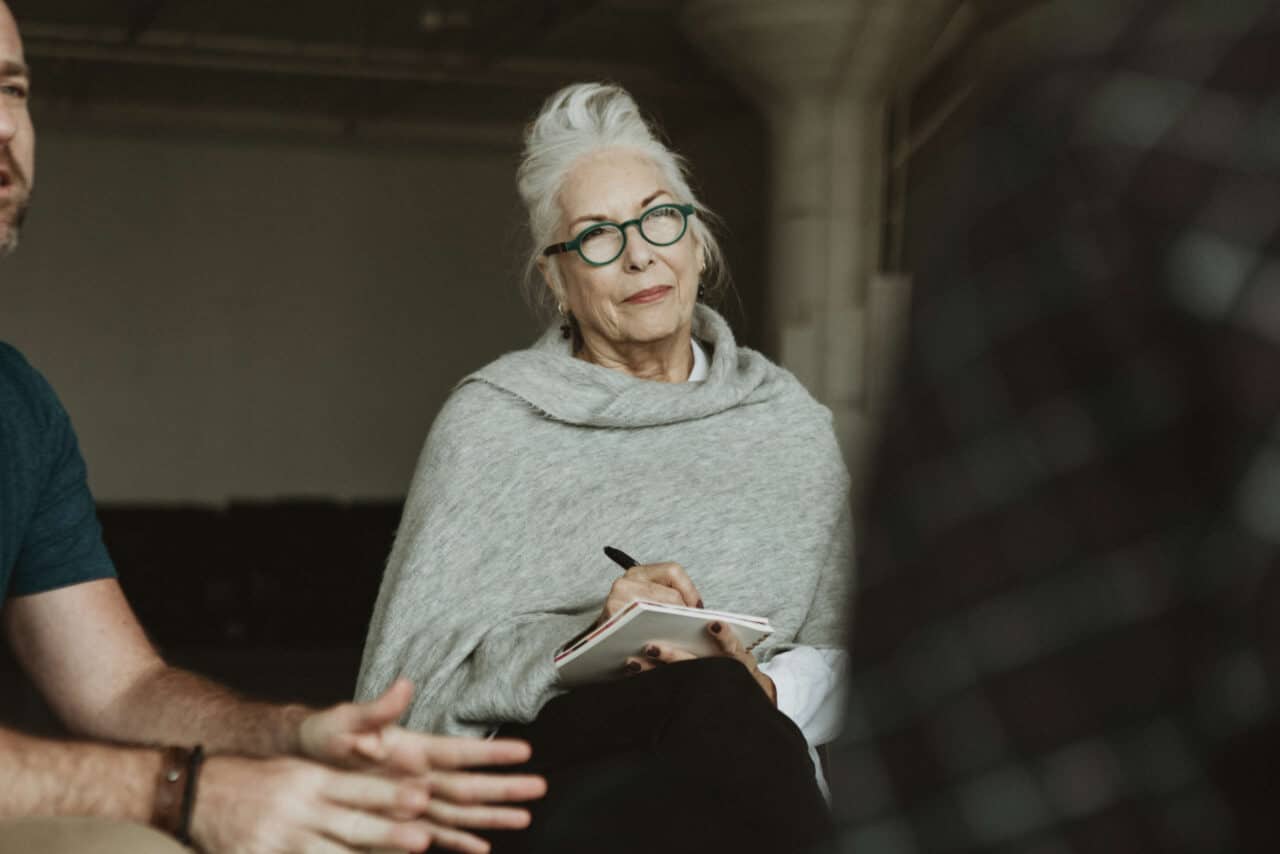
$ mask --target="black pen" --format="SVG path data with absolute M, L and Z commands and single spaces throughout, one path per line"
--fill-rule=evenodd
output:
M 603 550 L 608 557 L 625 571 L 640 564 L 639 562 L 620 550 L 611 546 L 605 546 Z
M 640 564 L 636 560 L 620 550 L 610 546 L 604 546 L 604 553 L 625 571 Z M 558 651 L 562 652 L 572 648 L 594 630 L 598 626 L 598 622 L 593 623 L 584 630 L 562 646 Z

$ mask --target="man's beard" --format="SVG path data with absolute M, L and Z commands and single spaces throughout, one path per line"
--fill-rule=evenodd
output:
M 0 150 L 0 156 L 8 175 L 8 187 L 11 191 L 10 198 L 0 203 L 0 257 L 6 256 L 15 251 L 19 243 L 21 229 L 27 215 L 30 200 L 31 186 L 29 179 L 14 157 L 11 150 L 7 146 Z
M 3 222 L 6 212 L 0 207 L 0 257 L 4 257 L 13 253 L 19 245 L 21 228 L 26 218 L 29 207 L 29 198 L 25 195 L 14 202 L 12 214 L 7 217 L 9 221 Z

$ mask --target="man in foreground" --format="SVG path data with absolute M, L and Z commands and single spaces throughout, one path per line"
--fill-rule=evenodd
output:
M 374 701 L 323 710 L 249 701 L 208 680 L 166 665 L 144 635 L 122 593 L 103 543 L 70 420 L 47 383 L 13 348 L 0 343 L 0 621 L 15 655 L 58 716 L 83 742 L 39 739 L 0 727 L 0 854 L 58 851 L 151 853 L 184 851 L 178 840 L 210 852 L 345 852 L 375 848 L 418 852 L 432 845 L 464 851 L 486 852 L 488 845 L 464 829 L 524 827 L 529 817 L 524 809 L 489 804 L 540 797 L 546 786 L 539 777 L 484 775 L 460 768 L 525 761 L 530 753 L 524 742 L 445 738 L 410 732 L 395 724 L 411 700 L 412 685 L 401 679 Z M 30 78 L 16 21 L 0 1 L 0 255 L 15 250 L 34 175 L 34 133 L 27 105 Z

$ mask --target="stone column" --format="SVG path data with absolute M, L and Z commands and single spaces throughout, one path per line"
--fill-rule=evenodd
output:
M 890 96 L 944 24 L 955 0 L 695 0 L 687 6 L 683 23 L 688 34 L 765 112 L 772 132 L 772 232 L 769 307 L 771 331 L 782 362 L 834 413 L 838 435 L 858 487 L 876 413 L 870 407 L 881 398 L 875 373 L 888 361 L 868 344 L 894 338 L 878 330 L 869 335 L 868 323 L 893 324 L 904 312 L 908 283 L 902 276 L 878 279 L 883 218 L 888 104 Z

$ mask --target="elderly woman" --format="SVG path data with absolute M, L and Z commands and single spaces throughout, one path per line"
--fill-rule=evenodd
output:
M 840 678 L 841 611 L 850 565 L 849 481 L 825 410 L 789 373 L 736 343 L 726 322 L 704 302 L 724 278 L 721 255 L 678 157 L 659 141 L 628 94 L 616 87 L 583 83 L 554 94 L 529 129 L 518 181 L 535 242 L 530 263 L 562 318 L 532 348 L 506 355 L 463 380 L 441 410 L 422 453 L 371 623 L 357 694 L 372 698 L 400 674 L 418 685 L 408 725 L 457 733 L 511 732 L 533 743 L 532 768 L 548 776 L 549 792 L 528 832 L 493 834 L 498 850 L 800 850 L 822 833 L 826 818 L 810 746 L 830 739 Z M 552 657 L 567 641 L 637 598 L 767 616 L 776 631 L 751 654 L 722 623 L 708 627 L 721 654 L 698 660 L 684 650 L 651 643 L 618 664 L 619 679 L 568 691 L 558 684 Z M 602 553 L 603 545 L 619 546 L 642 562 L 621 575 Z

